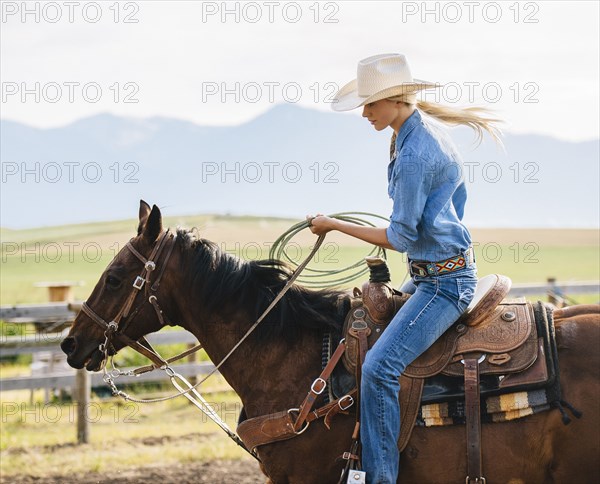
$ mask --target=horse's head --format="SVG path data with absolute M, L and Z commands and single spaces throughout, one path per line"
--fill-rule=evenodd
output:
M 161 328 L 163 323 L 158 304 L 158 286 L 175 242 L 172 234 L 163 230 L 161 213 L 157 206 L 150 207 L 146 202 L 140 201 L 138 233 L 115 257 L 102 274 L 92 293 L 77 316 L 68 335 L 61 343 L 61 348 L 67 355 L 67 360 L 70 366 L 95 371 L 99 370 L 106 354 L 114 354 L 130 341 L 134 341 L 145 335 Z M 101 351 L 102 346 L 108 339 L 105 352 Z

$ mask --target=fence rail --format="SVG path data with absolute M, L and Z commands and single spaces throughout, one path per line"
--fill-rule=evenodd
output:
M 525 283 L 513 284 L 509 293 L 510 296 L 518 296 L 522 295 L 547 294 L 555 293 L 567 295 L 572 294 L 600 294 L 600 281 L 589 281 L 562 283 L 557 283 L 550 279 L 549 279 L 548 283 L 541 285 L 538 283 Z
M 0 356 L 11 356 L 19 354 L 56 350 L 63 338 L 67 335 L 67 330 L 59 333 L 35 333 L 18 336 L 0 336 Z M 183 330 L 177 330 L 173 331 L 167 331 L 151 334 L 146 337 L 152 345 L 168 345 L 181 343 L 190 344 L 196 344 L 197 340 L 193 334 Z
M 81 305 L 64 302 L 49 302 L 51 303 L 28 304 L 24 304 L 5 306 L 0 306 L 0 319 L 19 323 L 32 322 L 38 322 L 64 320 L 72 320 L 74 316 L 79 309 Z
M 28 389 L 53 388 L 75 388 L 76 384 L 76 370 L 55 372 L 48 375 L 2 378 L 0 381 L 0 391 L 8 391 Z M 188 378 L 203 374 L 207 374 L 214 369 L 214 365 L 209 362 L 201 362 L 197 363 L 184 363 L 171 366 L 177 373 Z M 162 371 L 156 371 L 143 374 L 139 376 L 120 376 L 118 379 L 118 385 L 136 383 L 157 382 L 161 382 L 168 378 Z M 92 373 L 90 377 L 91 386 L 100 386 L 104 384 L 101 373 Z M 133 370 L 133 368 L 120 368 L 124 371 Z

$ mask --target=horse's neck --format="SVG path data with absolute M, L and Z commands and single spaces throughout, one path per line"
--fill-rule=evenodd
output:
M 244 403 L 248 416 L 280 410 L 298 405 L 308 390 L 312 381 L 319 375 L 321 368 L 321 354 L 322 340 L 317 331 L 299 327 L 298 335 L 292 343 L 276 337 L 270 338 L 268 342 L 261 342 L 253 333 L 235 350 L 219 370 Z M 217 314 L 206 314 L 202 304 L 190 304 L 190 301 L 197 301 L 198 296 L 180 281 L 175 279 L 177 273 L 173 271 L 171 301 L 178 312 L 177 316 L 183 327 L 194 334 L 202 344 L 211 361 L 217 365 L 244 336 L 255 321 L 252 315 L 252 305 L 239 301 L 235 293 L 225 300 L 222 308 L 216 310 Z M 263 320 L 262 325 L 270 323 Z
M 220 372 L 241 399 L 249 417 L 274 412 L 293 407 L 297 407 L 308 390 L 313 379 L 319 375 L 321 358 L 321 341 L 315 333 L 306 331 L 301 333 L 294 342 L 274 341 L 262 345 L 251 337 L 239 346 L 221 367 Z M 221 331 L 204 331 L 200 328 L 187 328 L 198 337 L 212 362 L 217 365 L 238 342 L 245 333 L 245 329 L 231 330 L 234 326 L 241 328 L 242 324 L 236 325 L 229 322 L 221 327 Z

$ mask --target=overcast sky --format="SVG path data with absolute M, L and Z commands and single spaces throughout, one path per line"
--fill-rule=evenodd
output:
M 507 132 L 548 134 L 566 140 L 587 140 L 599 137 L 599 1 L 516 2 L 512 1 L 416 2 L 369 1 L 301 2 L 274 1 L 254 2 L 148 1 L 122 2 L 25 2 L 2 1 L 1 40 L 2 117 L 40 127 L 55 127 L 101 112 L 137 117 L 162 116 L 187 120 L 206 125 L 233 125 L 252 119 L 276 103 L 291 102 L 325 111 L 333 91 L 355 77 L 357 60 L 377 53 L 398 52 L 406 54 L 414 77 L 447 84 L 438 94 L 438 101 L 457 106 L 476 104 L 494 108 L 506 121 Z M 433 92 L 425 98 L 435 100 Z

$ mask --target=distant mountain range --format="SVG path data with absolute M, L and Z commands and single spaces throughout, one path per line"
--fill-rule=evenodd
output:
M 310 212 L 369 211 L 388 216 L 391 210 L 386 178 L 391 130 L 379 134 L 357 116 L 322 112 L 288 104 L 276 106 L 246 124 L 230 127 L 200 126 L 190 122 L 160 117 L 136 119 L 100 114 L 55 129 L 39 129 L 8 120 L 0 120 L 2 177 L 0 226 L 14 228 L 129 218 L 136 215 L 139 198 L 160 206 L 166 214 L 221 213 L 301 217 Z M 474 136 L 467 128 L 455 128 L 450 133 L 463 154 L 469 197 L 465 221 L 473 227 L 596 227 L 600 226 L 599 171 L 599 140 L 573 143 L 537 135 L 505 135 L 505 154 L 489 138 L 474 150 Z

